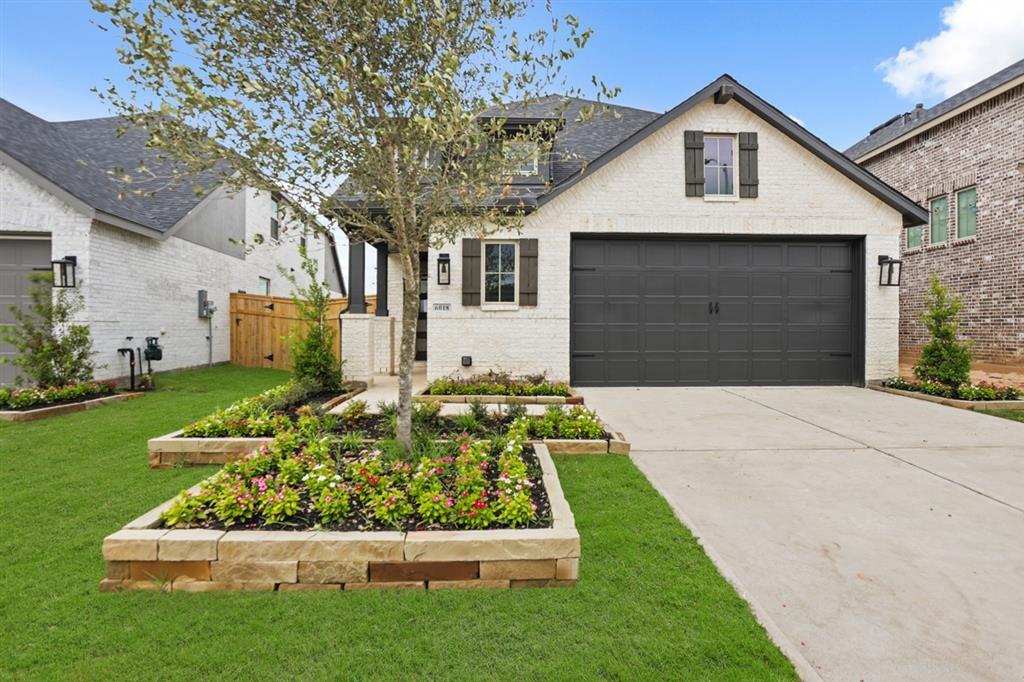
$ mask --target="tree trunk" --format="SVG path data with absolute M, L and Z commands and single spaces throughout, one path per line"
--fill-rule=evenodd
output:
M 415 359 L 416 333 L 420 304 L 420 272 L 419 251 L 411 248 L 409 252 L 400 252 L 403 278 L 402 315 L 402 325 L 400 346 L 398 414 L 396 438 L 406 451 L 411 451 L 412 443 L 412 376 Z

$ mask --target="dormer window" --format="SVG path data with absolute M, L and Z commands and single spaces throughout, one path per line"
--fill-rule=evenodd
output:
M 733 136 L 721 136 L 704 134 L 704 196 L 735 196 L 735 145 Z
M 521 177 L 535 176 L 539 174 L 539 144 L 531 141 L 507 141 L 505 147 L 507 158 L 514 163 L 512 171 L 514 175 Z

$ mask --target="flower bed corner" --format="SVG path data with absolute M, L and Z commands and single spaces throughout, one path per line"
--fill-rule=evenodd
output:
M 869 389 L 968 410 L 1024 410 L 1024 401 L 1018 397 L 1006 399 L 986 399 L 986 396 L 1019 395 L 1019 391 L 1011 387 L 1000 387 L 985 383 L 963 387 L 959 390 L 956 397 L 946 388 L 938 385 L 906 380 L 894 377 L 887 380 L 868 382 Z M 976 397 L 973 399 L 964 399 L 959 397 L 963 392 Z
M 107 404 L 142 397 L 145 393 L 137 392 L 118 393 L 112 381 L 88 381 L 49 388 L 0 388 L 0 421 L 18 422 L 31 421 L 92 409 Z
M 175 503 L 171 499 L 103 540 L 106 576 L 100 583 L 101 591 L 148 590 L 176 592 L 325 590 L 487 588 L 574 586 L 578 576 L 581 540 L 547 448 L 537 443 L 533 446 L 542 474 L 542 482 L 550 504 L 551 527 L 544 528 L 513 528 L 476 530 L 347 531 L 223 530 L 202 528 L 170 529 L 161 527 L 163 514 Z

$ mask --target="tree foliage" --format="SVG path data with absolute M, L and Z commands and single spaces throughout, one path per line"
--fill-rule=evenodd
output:
M 300 286 L 295 275 L 283 267 L 279 269 L 293 287 L 292 298 L 297 308 L 299 321 L 289 334 L 288 343 L 293 366 L 293 374 L 299 381 L 315 383 L 327 390 L 337 390 L 341 384 L 341 366 L 334 354 L 335 332 L 328 322 L 328 312 L 331 296 L 330 288 L 320 279 L 318 263 L 315 258 L 310 257 L 304 245 L 299 245 L 302 262 L 301 268 L 310 282 L 304 286 Z
M 920 316 L 931 336 L 931 340 L 923 347 L 921 355 L 914 368 L 915 377 L 923 381 L 934 381 L 953 388 L 970 382 L 971 353 L 969 342 L 960 342 L 957 337 L 959 326 L 959 314 L 962 308 L 962 303 L 959 297 L 950 293 L 941 283 L 934 274 L 931 279 L 926 311 Z
M 23 373 L 16 378 L 20 382 L 28 382 L 44 388 L 63 386 L 71 382 L 91 381 L 95 369 L 90 331 L 86 325 L 75 323 L 76 317 L 85 304 L 79 289 L 62 288 L 52 289 L 52 273 L 30 274 L 29 296 L 31 301 L 27 310 L 11 305 L 15 325 L 2 335 L 2 340 L 15 346 L 18 352 L 13 362 Z
M 565 87 L 562 68 L 592 35 L 572 16 L 556 17 L 548 4 L 544 25 L 536 30 L 519 30 L 530 17 L 528 0 L 220 0 L 152 0 L 142 8 L 132 0 L 91 0 L 123 36 L 119 57 L 129 70 L 130 92 L 111 85 L 99 93 L 126 119 L 149 130 L 151 144 L 172 154 L 182 174 L 217 169 L 228 158 L 231 172 L 220 178 L 235 188 L 286 189 L 304 210 L 329 216 L 355 240 L 387 244 L 400 261 L 404 282 L 419 281 L 419 252 L 465 235 L 520 228 L 524 207 L 509 176 L 522 159 L 499 142 L 506 120 L 499 115 L 483 118 L 479 114 L 505 102 L 528 102 L 551 89 L 570 95 L 578 91 Z M 407 446 L 411 441 L 411 384 L 418 296 L 415 286 L 408 286 L 402 301 L 403 320 L 399 369 L 399 437 Z M 556 120 L 515 132 L 546 153 Z M 616 94 L 594 78 L 599 98 Z M 332 196 L 341 181 L 345 202 Z M 584 107 L 581 118 L 594 116 L 594 107 Z

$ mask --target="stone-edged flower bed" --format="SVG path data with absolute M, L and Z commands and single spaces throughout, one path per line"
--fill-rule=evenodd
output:
M 477 400 L 492 404 L 583 404 L 583 396 L 576 394 L 565 382 L 551 382 L 542 375 L 515 377 L 505 373 L 489 372 L 465 378 L 444 377 L 431 382 L 422 394 L 414 396 L 414 401 L 429 401 L 462 403 Z
M 547 502 L 546 527 L 489 528 L 482 530 L 431 530 L 426 522 L 397 530 L 335 530 L 328 526 L 290 530 L 234 529 L 239 526 L 171 528 L 165 524 L 181 516 L 183 496 L 168 501 L 104 539 L 103 553 L 108 571 L 99 586 L 103 591 L 146 590 L 201 592 L 232 590 L 345 590 L 403 588 L 501 588 L 575 585 L 578 574 L 581 542 L 547 448 L 539 444 L 532 447 L 538 472 L 527 499 L 535 499 L 539 488 Z M 449 463 L 459 475 L 449 482 L 460 490 L 477 469 L 475 490 L 498 490 L 509 482 L 526 480 L 516 457 L 483 453 L 490 445 L 481 441 L 465 441 L 457 446 L 459 454 Z M 330 461 L 310 443 L 282 460 L 279 470 L 259 504 L 277 505 L 278 493 L 286 484 L 275 479 L 287 475 L 286 461 L 304 462 L 310 473 Z M 433 498 L 417 497 L 420 519 L 429 516 Z M 463 509 L 483 509 L 498 499 L 492 495 L 489 499 L 478 497 Z M 366 464 L 352 459 L 353 471 L 367 485 L 375 477 L 359 473 Z M 484 462 L 503 463 L 497 476 L 475 467 Z M 315 498 L 322 502 L 332 489 L 326 476 Z M 184 497 L 202 495 L 205 482 L 184 493 Z M 380 496 L 380 513 L 387 517 L 387 495 Z M 429 460 L 413 474 L 431 469 Z M 258 466 L 263 461 L 256 455 L 249 466 Z M 247 464 L 240 462 L 230 466 L 240 471 Z M 432 485 L 435 481 L 419 479 L 419 485 Z M 519 443 L 523 453 L 529 454 L 529 446 Z M 515 443 L 510 438 L 502 453 Z M 511 501 L 503 509 L 516 509 Z M 361 493 L 350 489 L 353 499 Z
M 998 386 L 984 382 L 977 384 L 962 386 L 954 389 L 932 382 L 922 382 L 895 377 L 878 382 L 869 382 L 868 387 L 875 390 L 969 410 L 1024 410 L 1024 401 L 1019 390 L 1012 387 Z
M 88 381 L 47 388 L 0 388 L 0 421 L 31 421 L 86 410 L 106 404 L 141 397 L 143 393 L 118 393 L 114 382 L 106 381 Z
M 154 468 L 165 468 L 183 465 L 221 465 L 248 453 L 273 439 L 280 431 L 292 428 L 295 422 L 295 413 L 302 404 L 313 404 L 326 411 L 362 392 L 366 388 L 365 384 L 354 382 L 345 385 L 341 391 L 317 392 L 304 397 L 297 405 L 291 405 L 286 411 L 270 412 L 265 404 L 286 392 L 289 382 L 260 394 L 243 400 L 174 432 L 150 439 L 148 443 L 149 467 Z

